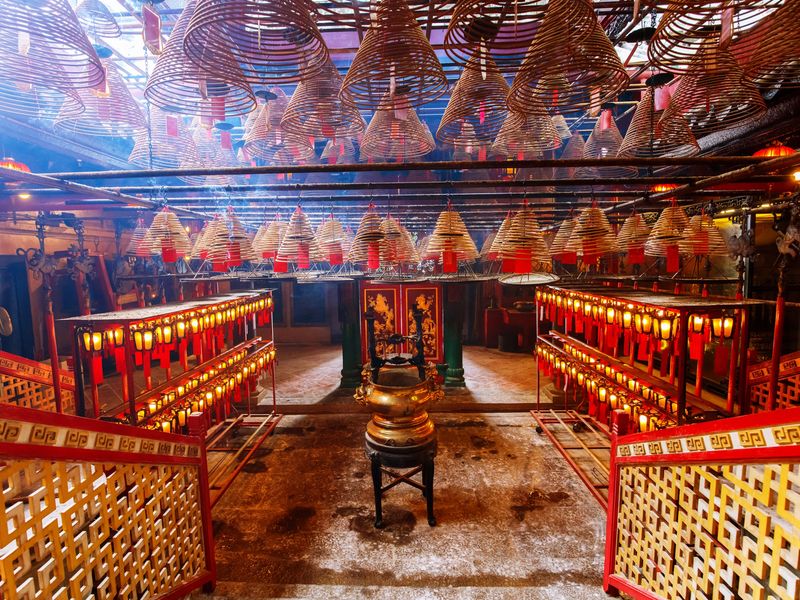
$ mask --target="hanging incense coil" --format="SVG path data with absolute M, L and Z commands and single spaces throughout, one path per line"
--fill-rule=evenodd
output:
M 321 159 L 331 164 L 345 164 L 355 162 L 355 155 L 356 151 L 352 140 L 348 138 L 341 138 L 334 140 L 329 140 L 326 144 L 320 156 Z
M 425 249 L 426 258 L 440 259 L 443 263 L 447 263 L 450 255 L 444 253 L 451 253 L 454 261 L 470 261 L 476 259 L 479 254 L 477 248 L 468 231 L 459 213 L 449 207 L 438 215 L 436 224 Z
M 651 87 L 647 87 L 643 92 L 621 145 L 617 153 L 617 157 L 655 157 L 667 154 L 674 156 L 693 156 L 699 153 L 700 147 L 686 120 L 681 114 L 674 112 L 666 119 L 662 119 L 666 108 L 656 108 L 655 95 L 667 96 L 666 88 L 656 91 Z
M 38 85 L 52 89 L 67 90 L 100 87 L 105 79 L 105 70 L 98 55 L 80 24 L 74 11 L 67 0 L 38 0 L 34 2 L 23 2 L 15 0 L 0 0 L 0 79 L 22 84 Z
M 502 126 L 492 147 L 492 155 L 507 158 L 528 158 L 541 155 L 544 151 L 555 149 L 561 146 L 561 140 L 556 131 L 551 118 L 543 109 L 525 114 L 512 111 L 508 115 Z
M 311 159 L 315 154 L 314 147 L 308 137 L 290 129 L 284 128 L 281 124 L 289 104 L 289 100 L 280 88 L 273 88 L 269 90 L 277 97 L 258 107 L 253 117 L 249 117 L 245 125 L 244 140 L 244 148 L 250 156 L 259 158 L 271 164 L 300 164 Z
M 669 206 L 663 210 L 651 231 L 645 244 L 645 253 L 647 256 L 662 257 L 667 257 L 668 253 L 668 248 L 672 247 L 677 249 L 682 239 L 682 232 L 687 227 L 689 220 L 685 210 L 679 206 Z
M 800 88 L 800 57 L 797 50 L 800 44 L 800 3 L 796 0 L 787 0 L 780 8 L 732 45 L 731 50 L 745 69 L 745 77 L 763 89 L 792 88 Z
M 132 234 L 124 253 L 127 256 L 143 257 L 148 257 L 152 255 L 148 238 L 148 233 L 149 229 L 145 224 L 143 219 L 138 219 L 136 226 Z
M 508 99 L 508 105 L 511 110 L 525 113 L 543 104 L 549 109 L 558 109 L 562 112 L 580 111 L 589 108 L 599 108 L 603 102 L 615 97 L 629 84 L 629 77 L 615 50 L 598 21 L 592 5 L 586 0 L 553 0 L 548 3 L 543 21 L 538 29 L 512 86 Z
M 75 9 L 76 15 L 81 26 L 87 31 L 89 35 L 104 38 L 116 38 L 121 36 L 121 28 L 111 12 L 101 0 L 81 0 Z
M 146 84 L 145 97 L 155 105 L 171 112 L 224 120 L 228 117 L 248 114 L 256 105 L 255 97 L 239 66 L 230 51 L 222 51 L 215 57 L 216 65 L 213 75 L 189 60 L 184 50 L 183 39 L 198 2 L 193 0 L 188 3 L 179 17 L 166 43 L 163 53 L 158 56 L 154 69 Z
M 298 205 L 293 213 L 287 226 L 275 259 L 279 263 L 295 263 L 299 269 L 308 269 L 311 261 L 316 262 L 324 259 L 307 216 Z
M 658 68 L 674 73 L 687 73 L 695 70 L 693 59 L 709 45 L 727 47 L 735 36 L 740 51 L 745 52 L 745 46 L 751 45 L 750 52 L 761 45 L 761 39 L 750 38 L 748 33 L 756 27 L 777 8 L 784 4 L 784 0 L 746 0 L 742 1 L 714 0 L 710 2 L 683 2 L 679 4 L 670 4 L 668 10 L 664 10 L 654 34 L 647 47 L 649 61 Z M 722 37 L 724 31 L 729 31 L 731 37 L 726 40 Z M 769 38 L 778 32 L 770 31 Z
M 354 238 L 348 253 L 348 261 L 355 263 L 367 263 L 370 269 L 375 269 L 379 267 L 380 263 L 380 242 L 384 239 L 384 234 L 381 228 L 382 219 L 377 213 L 371 205 L 361 219 Z
M 431 258 L 428 254 L 427 249 L 431 238 L 430 234 L 419 238 L 418 242 L 416 247 L 418 256 L 420 257 L 421 261 L 431 260 Z
M 617 243 L 621 253 L 629 253 L 632 249 L 639 248 L 643 248 L 650 234 L 650 229 L 642 215 L 635 213 L 625 219 L 617 235 Z
M 213 129 L 200 124 L 195 124 L 191 134 L 193 142 L 193 151 L 185 152 L 181 157 L 180 168 L 189 169 L 199 169 L 232 166 L 237 166 L 237 158 L 231 149 L 222 148 L 220 141 L 216 139 Z M 181 175 L 180 179 L 194 185 L 227 186 L 235 184 L 234 177 L 226 175 Z
M 250 238 L 245 228 L 233 210 L 230 208 L 226 214 L 225 224 L 228 231 L 228 263 L 229 267 L 234 267 L 239 266 L 246 261 L 256 260 L 257 256 L 255 252 Z
M 52 120 L 60 115 L 64 118 L 76 118 L 84 111 L 84 107 L 76 90 L 61 90 L 43 85 L 5 80 L 0 82 L 0 111 L 18 116 L 37 118 L 45 120 Z
M 145 116 L 138 104 L 133 98 L 129 89 L 112 62 L 104 61 L 106 72 L 106 88 L 101 91 L 94 89 L 82 89 L 76 90 L 79 99 L 77 105 L 74 97 L 66 95 L 62 110 L 56 118 L 54 125 L 60 130 L 83 135 L 98 136 L 128 137 L 146 126 Z M 81 111 L 81 105 L 85 110 Z
M 513 214 L 510 210 L 502 222 L 493 240 L 488 252 L 487 257 L 490 260 L 497 260 L 500 256 L 502 249 L 502 247 L 513 220 Z
M 494 241 L 497 235 L 498 231 L 494 231 L 489 233 L 482 243 L 479 254 L 480 258 L 486 260 L 495 260 L 491 255 L 491 248 Z
M 331 214 L 328 218 L 324 218 L 317 231 L 316 236 L 321 252 L 326 260 L 332 265 L 342 264 L 345 254 L 343 246 L 345 239 L 344 229 L 341 222 Z
M 263 233 L 255 238 L 253 244 L 254 250 L 259 258 L 268 259 L 273 259 L 275 258 L 286 231 L 287 223 L 281 220 L 278 214 L 276 218 L 266 225 L 261 225 L 264 229 Z
M 429 130 L 419 118 L 413 108 L 405 109 L 382 109 L 376 110 L 364 134 L 361 145 L 361 152 L 372 158 L 379 157 L 387 159 L 394 159 L 398 162 L 419 158 L 431 152 L 435 147 L 435 143 Z
M 491 58 L 487 58 L 482 64 L 478 59 L 471 59 L 464 68 L 453 90 L 436 134 L 438 140 L 456 145 L 465 145 L 462 138 L 463 126 L 468 124 L 479 143 L 485 144 L 494 141 L 507 116 L 506 98 L 510 89 L 505 79 Z
M 371 24 L 360 44 L 342 85 L 343 92 L 349 93 L 357 106 L 362 109 L 373 110 L 393 108 L 397 106 L 404 108 L 419 106 L 434 101 L 448 90 L 448 82 L 441 65 L 430 43 L 404 0 L 380 0 L 372 15 Z
M 365 123 L 358 109 L 347 91 L 342 89 L 342 78 L 332 62 L 328 61 L 320 72 L 314 77 L 300 81 L 285 110 L 280 123 L 284 130 L 316 138 L 326 138 L 335 140 L 356 137 L 364 131 Z
M 766 105 L 756 86 L 745 79 L 741 68 L 731 52 L 709 42 L 692 61 L 692 69 L 681 77 L 669 106 L 665 111 L 662 119 L 671 119 L 676 114 L 684 116 L 696 137 L 759 119 L 766 111 Z
M 585 143 L 584 139 L 580 133 L 576 131 L 572 135 L 567 143 L 564 147 L 559 158 L 573 160 L 583 158 L 585 150 Z M 554 175 L 556 179 L 570 179 L 575 177 L 577 167 L 570 166 L 568 167 L 556 167 Z
M 313 3 L 308 0 L 233 0 L 198 0 L 194 14 L 188 25 L 184 39 L 184 48 L 189 59 L 216 79 L 223 80 L 230 76 L 226 71 L 226 64 L 219 59 L 231 54 L 240 66 L 245 80 L 254 84 L 285 83 L 315 76 L 324 66 L 330 55 L 314 20 L 315 10 Z
M 566 246 L 566 252 L 573 252 L 582 257 L 585 263 L 590 263 L 603 255 L 619 251 L 615 234 L 604 211 L 597 207 L 590 207 L 582 210 L 577 219 L 577 223 Z
M 682 238 L 678 244 L 681 254 L 692 256 L 725 257 L 730 255 L 728 244 L 711 216 L 704 214 L 692 216 L 682 234 Z
M 554 169 L 549 167 L 542 167 L 538 168 L 532 167 L 522 167 L 517 170 L 514 179 L 519 181 L 551 180 L 553 183 L 549 185 L 532 185 L 524 189 L 534 192 L 555 193 L 555 180 Z M 554 201 L 554 198 L 538 198 L 532 203 L 543 203 L 547 201 Z
M 128 159 L 131 164 L 147 169 L 154 168 L 169 169 L 178 168 L 183 162 L 184 157 L 189 157 L 186 162 L 190 164 L 196 163 L 196 148 L 191 134 L 183 121 L 180 117 L 166 113 L 156 107 L 150 106 L 149 129 L 139 129 L 133 134 L 134 146 Z
M 221 215 L 215 215 L 214 219 L 209 223 L 205 241 L 205 252 L 200 253 L 204 260 L 210 263 L 213 271 L 218 272 L 227 272 L 229 268 L 229 230 L 225 220 Z
M 201 230 L 194 239 L 190 255 L 192 259 L 206 260 L 208 256 L 209 244 L 209 240 L 215 236 L 214 229 L 220 221 L 217 219 L 213 219 L 205 222 Z
M 571 139 L 572 133 L 567 122 L 565 117 L 559 112 L 555 111 L 551 116 L 552 121 L 557 133 L 562 140 L 566 140 Z
M 159 254 L 165 262 L 174 262 L 180 258 L 191 256 L 192 244 L 184 228 L 175 214 L 166 208 L 156 213 L 147 233 L 151 254 Z
M 534 37 L 542 16 L 542 3 L 531 0 L 517 0 L 511 8 L 507 2 L 488 0 L 457 0 L 452 13 L 444 39 L 444 50 L 453 62 L 464 65 L 493 56 L 502 69 L 507 71 L 517 67 Z
M 345 261 L 349 261 L 349 255 L 355 235 L 351 227 L 348 225 L 344 230 L 344 237 L 342 241 L 342 247 L 344 259 Z
M 515 214 L 502 242 L 500 257 L 506 265 L 504 270 L 518 272 L 550 272 L 552 268 L 551 256 L 533 210 L 526 205 Z M 510 268 L 509 261 L 514 266 Z
M 622 144 L 623 138 L 613 118 L 613 114 L 609 108 L 602 111 L 596 122 L 592 132 L 586 140 L 583 157 L 585 159 L 615 158 Z M 612 167 L 584 167 L 577 169 L 576 175 L 580 177 L 629 177 L 636 176 L 638 170 L 634 167 L 614 166 Z
M 551 243 L 549 249 L 551 256 L 555 259 L 565 263 L 573 264 L 575 261 L 572 257 L 576 256 L 576 252 L 569 249 L 569 245 L 579 221 L 575 218 L 568 218 L 562 222 Z
M 419 263 L 419 257 L 409 232 L 402 226 L 396 218 L 388 216 L 381 223 L 380 228 L 384 238 L 379 241 L 379 251 L 381 264 L 395 265 L 401 263 Z

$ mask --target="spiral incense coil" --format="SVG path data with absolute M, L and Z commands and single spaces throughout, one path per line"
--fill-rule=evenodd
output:
M 198 169 L 231 166 L 236 166 L 237 162 L 232 149 L 223 149 L 210 128 L 202 125 L 196 125 L 191 134 L 194 145 L 194 151 L 185 152 L 181 158 L 180 168 L 191 169 Z M 235 179 L 231 176 L 225 175 L 182 175 L 179 179 L 194 185 L 207 185 L 224 187 L 235 183 Z
M 649 236 L 651 231 L 644 218 L 639 213 L 635 213 L 626 218 L 621 227 L 617 235 L 617 243 L 621 253 L 627 253 L 633 248 L 643 248 Z
M 81 26 L 87 31 L 90 36 L 95 36 L 103 38 L 116 38 L 121 36 L 121 30 L 119 25 L 109 9 L 105 5 L 101 0 L 81 0 L 75 9 L 76 15 Z
M 77 118 L 85 109 L 76 90 L 62 90 L 42 85 L 6 80 L 0 82 L 0 112 L 46 120 L 52 120 L 60 115 L 64 118 Z
M 344 229 L 341 222 L 332 215 L 322 221 L 316 233 L 316 237 L 321 251 L 327 261 L 337 265 L 343 261 L 344 254 L 343 244 L 345 237 Z
M 369 207 L 361 219 L 354 238 L 348 253 L 348 261 L 355 263 L 370 262 L 376 258 L 379 262 L 380 252 L 380 242 L 384 239 L 384 234 L 381 228 L 382 220 L 373 207 Z
M 418 242 L 416 247 L 418 256 L 420 257 L 421 261 L 430 260 L 431 258 L 428 254 L 427 249 L 431 238 L 430 234 L 419 238 Z
M 39 85 L 51 89 L 68 90 L 101 87 L 105 79 L 105 70 L 101 61 L 67 0 L 38 0 L 34 2 L 24 2 L 17 0 L 0 0 L 0 80 L 24 84 Z
M 505 261 L 524 261 L 524 265 L 516 262 L 515 271 L 520 272 L 542 271 L 549 272 L 552 268 L 551 255 L 533 210 L 525 205 L 513 218 L 503 240 L 499 256 Z
M 694 57 L 710 44 L 727 46 L 734 38 L 740 51 L 750 53 L 761 45 L 761 40 L 747 35 L 780 6 L 785 4 L 784 0 L 713 0 L 709 2 L 684 2 L 672 4 L 663 13 L 654 34 L 647 47 L 649 60 L 656 68 L 679 74 L 694 71 Z M 721 32 L 729 31 L 731 38 L 720 42 Z M 773 37 L 778 31 L 769 31 L 769 37 Z
M 593 260 L 603 255 L 619 251 L 615 234 L 604 211 L 597 207 L 590 207 L 581 211 L 577 219 L 577 223 L 566 246 L 566 252 L 575 252 L 578 256 L 582 256 L 585 262 Z
M 345 76 L 342 88 L 343 93 L 349 93 L 357 106 L 362 109 L 373 110 L 393 108 L 397 106 L 404 108 L 414 107 L 434 101 L 448 90 L 448 82 L 441 65 L 428 39 L 404 0 L 380 0 L 372 15 L 370 25 Z
M 370 157 L 379 157 L 389 159 L 394 159 L 398 162 L 419 158 L 431 152 L 435 147 L 435 143 L 428 128 L 419 118 L 413 108 L 404 108 L 400 109 L 382 109 L 376 110 L 364 134 L 361 145 L 361 151 Z
M 139 219 L 129 241 L 124 254 L 127 256 L 143 257 L 148 257 L 152 255 L 150 248 L 148 237 L 148 228 L 145 224 L 143 219 Z
M 456 0 L 444 39 L 445 52 L 455 63 L 465 65 L 473 61 L 494 57 L 502 69 L 507 71 L 515 68 L 524 57 L 527 49 L 534 37 L 542 17 L 542 3 L 534 0 L 516 0 L 511 7 L 508 2 L 493 0 Z
M 618 157 L 656 157 L 668 154 L 672 156 L 693 156 L 699 153 L 700 148 L 686 120 L 681 114 L 674 112 L 666 119 L 662 119 L 665 109 L 656 109 L 654 97 L 656 93 L 667 94 L 661 90 L 655 93 L 653 87 L 647 87 L 643 92 L 621 145 L 617 154 Z
M 351 227 L 348 225 L 344 230 L 344 237 L 342 241 L 342 246 L 343 256 L 345 261 L 349 261 L 349 255 L 355 235 Z
M 328 141 L 325 146 L 320 156 L 322 160 L 331 164 L 343 164 L 355 162 L 355 155 L 356 151 L 352 140 L 348 138 L 336 138 L 338 139 Z
M 491 244 L 487 257 L 490 260 L 494 260 L 498 259 L 502 250 L 502 247 L 513 220 L 513 214 L 510 210 L 502 222 Z
M 560 261 L 564 256 L 572 251 L 568 249 L 569 243 L 578 224 L 577 218 L 568 218 L 562 222 L 551 243 L 549 249 L 551 255 Z
M 487 260 L 493 260 L 497 257 L 492 257 L 491 248 L 494 241 L 496 237 L 498 232 L 494 231 L 489 233 L 482 243 L 481 248 L 479 254 L 480 258 Z
M 584 139 L 580 133 L 576 131 L 572 135 L 567 143 L 564 147 L 559 158 L 562 159 L 582 159 L 585 151 L 585 143 Z M 577 167 L 570 166 L 568 167 L 556 167 L 554 175 L 556 179 L 570 179 L 575 177 Z
M 184 228 L 175 214 L 166 208 L 156 214 L 147 234 L 151 255 L 161 254 L 165 262 L 173 262 L 178 258 L 191 256 L 192 246 L 191 242 Z M 172 257 L 168 256 L 168 251 L 173 252 Z
M 245 261 L 255 260 L 257 256 L 253 248 L 252 242 L 248 233 L 238 217 L 233 210 L 229 209 L 226 215 L 226 226 L 228 230 L 228 257 L 230 266 L 237 266 Z
M 84 135 L 99 136 L 128 137 L 146 126 L 145 116 L 138 104 L 133 98 L 130 91 L 114 65 L 109 61 L 104 61 L 106 72 L 106 88 L 101 91 L 94 89 L 76 89 L 79 99 L 66 95 L 62 108 L 55 120 L 54 126 L 63 131 Z
M 415 263 L 419 263 L 419 257 L 409 232 L 394 218 L 389 216 L 382 221 L 380 228 L 384 237 L 379 242 L 380 261 L 382 264 Z
M 261 225 L 264 229 L 263 233 L 255 238 L 253 244 L 254 250 L 258 258 L 267 259 L 271 259 L 275 258 L 286 231 L 287 223 L 281 220 L 279 216 L 275 216 L 277 217 L 267 225 Z
M 188 3 L 179 17 L 166 43 L 163 53 L 158 56 L 154 69 L 147 82 L 144 96 L 154 104 L 171 112 L 224 120 L 228 117 L 248 114 L 256 106 L 255 97 L 239 66 L 230 51 L 222 51 L 215 58 L 217 63 L 213 76 L 188 59 L 184 50 L 183 42 L 186 31 L 198 3 L 193 0 Z
M 671 119 L 676 114 L 684 116 L 696 137 L 759 119 L 766 111 L 766 106 L 763 98 L 755 85 L 745 79 L 741 68 L 732 53 L 709 42 L 692 61 L 692 69 L 681 77 L 669 106 L 665 111 L 662 119 Z
M 492 147 L 492 155 L 507 158 L 524 158 L 541 155 L 544 151 L 555 149 L 561 146 L 561 140 L 556 131 L 551 119 L 542 106 L 541 110 L 525 114 L 513 111 L 509 113 L 500 130 Z
M 295 263 L 300 268 L 308 268 L 309 263 L 325 260 L 315 237 L 313 230 L 306 214 L 298 206 L 293 213 L 286 228 L 285 232 L 276 256 L 276 261 L 283 263 Z
M 692 256 L 723 257 L 729 256 L 730 252 L 727 242 L 711 216 L 704 214 L 692 216 L 682 234 L 682 238 L 678 244 L 681 254 Z
M 551 116 L 552 121 L 557 133 L 562 140 L 567 140 L 571 138 L 572 134 L 568 124 L 567 125 L 566 118 L 559 112 L 555 111 Z
M 207 258 L 208 250 L 208 242 L 213 233 L 215 219 L 204 223 L 202 228 L 193 241 L 190 256 L 193 259 L 205 260 Z
M 313 145 L 308 137 L 290 129 L 284 128 L 281 124 L 290 101 L 279 87 L 269 90 L 277 97 L 256 108 L 255 115 L 246 121 L 244 136 L 244 148 L 249 155 L 263 160 L 271 164 L 300 164 L 311 159 L 315 154 Z
M 607 109 L 602 111 L 596 122 L 592 132 L 586 140 L 583 157 L 585 159 L 615 158 L 622 144 L 623 138 L 614 120 L 611 110 Z M 629 177 L 636 176 L 638 170 L 633 167 L 616 166 L 612 167 L 581 167 L 576 172 L 577 177 Z
M 744 35 L 732 45 L 731 50 L 744 67 L 746 79 L 763 89 L 796 88 L 800 87 L 800 57 L 797 52 L 800 47 L 800 0 L 787 0 L 782 6 L 751 31 Z M 747 56 L 748 60 L 742 60 L 741 56 Z
M 226 272 L 229 268 L 229 239 L 230 233 L 224 217 L 220 215 L 215 215 L 214 219 L 208 224 L 208 230 L 205 241 L 206 247 L 204 254 L 204 259 L 210 263 L 213 271 L 220 272 Z
M 443 253 L 447 251 L 454 252 L 457 261 L 468 261 L 476 259 L 479 254 L 477 248 L 468 231 L 459 213 L 449 207 L 438 215 L 437 221 L 426 248 L 426 257 L 443 259 Z
M 280 123 L 284 130 L 298 133 L 308 137 L 333 139 L 348 138 L 360 135 L 365 130 L 365 123 L 358 109 L 347 91 L 342 89 L 342 78 L 332 62 L 328 61 L 320 72 L 314 77 L 300 81 L 285 110 Z
M 604 101 L 616 97 L 629 84 L 629 77 L 615 50 L 598 21 L 592 5 L 586 0 L 552 0 L 548 3 L 543 21 L 538 29 L 512 86 L 508 99 L 508 105 L 511 110 L 525 113 L 543 103 L 548 109 L 557 109 L 563 112 L 575 112 L 590 108 L 599 108 Z
M 497 136 L 508 114 L 506 98 L 510 89 L 505 79 L 491 58 L 487 58 L 484 62 L 472 58 L 464 68 L 452 92 L 435 137 L 440 141 L 457 145 L 466 145 L 462 137 L 464 125 L 469 125 L 479 144 L 491 143 Z
M 224 57 L 232 55 L 241 68 L 245 81 L 256 84 L 285 83 L 315 76 L 324 66 L 330 55 L 314 20 L 316 10 L 311 0 L 198 0 L 194 14 L 188 25 L 184 39 L 184 48 L 189 59 L 214 78 L 223 81 L 230 76 Z
M 151 105 L 149 123 L 150 129 L 139 129 L 133 134 L 134 146 L 128 159 L 131 164 L 147 169 L 151 168 L 170 169 L 177 168 L 184 164 L 197 164 L 195 143 L 183 120 L 179 116 L 170 115 Z M 150 160 L 152 152 L 152 166 Z
M 670 206 L 662 210 L 656 223 L 652 229 L 645 244 L 645 252 L 646 256 L 661 257 L 667 257 L 669 247 L 677 247 L 683 238 L 682 234 L 683 230 L 687 227 L 689 220 L 684 209 L 679 206 Z

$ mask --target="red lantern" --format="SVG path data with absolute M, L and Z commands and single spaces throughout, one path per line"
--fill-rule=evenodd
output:
M 31 173 L 30 168 L 25 164 L 21 162 L 17 161 L 12 158 L 8 157 L 4 157 L 0 162 L 0 167 L 7 169 L 9 169 L 23 173 Z M 9 187 L 18 187 L 20 184 L 20 182 L 9 182 L 5 184 Z

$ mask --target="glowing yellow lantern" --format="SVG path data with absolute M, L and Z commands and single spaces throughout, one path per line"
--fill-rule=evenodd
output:
M 88 352 L 98 352 L 102 350 L 103 346 L 103 334 L 99 332 L 84 331 L 82 337 L 84 350 Z
M 116 328 L 105 331 L 105 334 L 107 343 L 112 346 L 117 347 L 121 347 L 123 344 L 123 340 L 124 332 L 122 328 Z
M 148 351 L 153 349 L 154 337 L 153 331 L 149 329 L 138 329 L 133 331 L 134 346 L 137 351 Z
M 646 334 L 650 334 L 652 330 L 653 324 L 653 320 L 652 316 L 648 313 L 644 312 L 638 312 L 634 317 L 634 324 L 635 328 L 638 333 Z
M 717 338 L 723 338 L 728 339 L 733 336 L 734 320 L 732 317 L 716 317 L 711 320 L 712 330 L 712 335 Z

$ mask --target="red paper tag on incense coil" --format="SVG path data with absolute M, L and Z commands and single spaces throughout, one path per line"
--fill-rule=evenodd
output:
M 262 254 L 262 258 L 267 259 L 275 258 L 275 254 L 277 254 L 273 251 L 263 251 Z
M 238 243 L 229 244 L 227 253 L 228 257 L 228 266 L 233 267 L 239 266 L 242 264 L 241 255 L 241 249 Z
M 298 268 L 303 269 L 308 269 L 310 266 L 309 248 L 309 244 L 304 242 L 298 243 L 297 260 L 297 264 Z
M 501 271 L 504 273 L 513 273 L 516 265 L 515 259 L 503 258 L 501 264 Z
M 379 246 L 377 242 L 371 242 L 368 244 L 367 253 L 368 257 L 367 264 L 368 268 L 372 270 L 378 269 L 380 265 L 380 261 Z
M 442 269 L 444 273 L 456 273 L 458 270 L 458 264 L 456 252 L 451 250 L 444 250 L 442 253 Z
M 514 268 L 514 272 L 520 274 L 529 273 L 531 270 L 531 251 L 528 249 L 517 249 Z
M 334 265 L 341 265 L 343 262 L 343 254 L 340 252 L 329 253 L 329 264 L 333 266 Z
M 212 261 L 212 271 L 217 272 L 227 272 L 228 268 L 227 261 Z
M 627 263 L 630 265 L 643 264 L 645 259 L 644 250 L 644 246 L 635 246 L 630 248 L 629 249 L 627 255 Z
M 679 247 L 676 245 L 671 245 L 666 247 L 666 269 L 668 273 L 677 273 L 680 269 L 680 260 Z
M 556 257 L 562 264 L 569 265 L 573 265 L 577 264 L 577 252 L 563 252 Z
M 286 273 L 288 270 L 288 266 L 287 262 L 283 261 L 275 260 L 274 262 L 273 269 L 275 273 Z
M 177 261 L 177 252 L 173 242 L 170 240 L 161 240 L 161 250 L 162 260 L 166 263 L 173 263 Z

